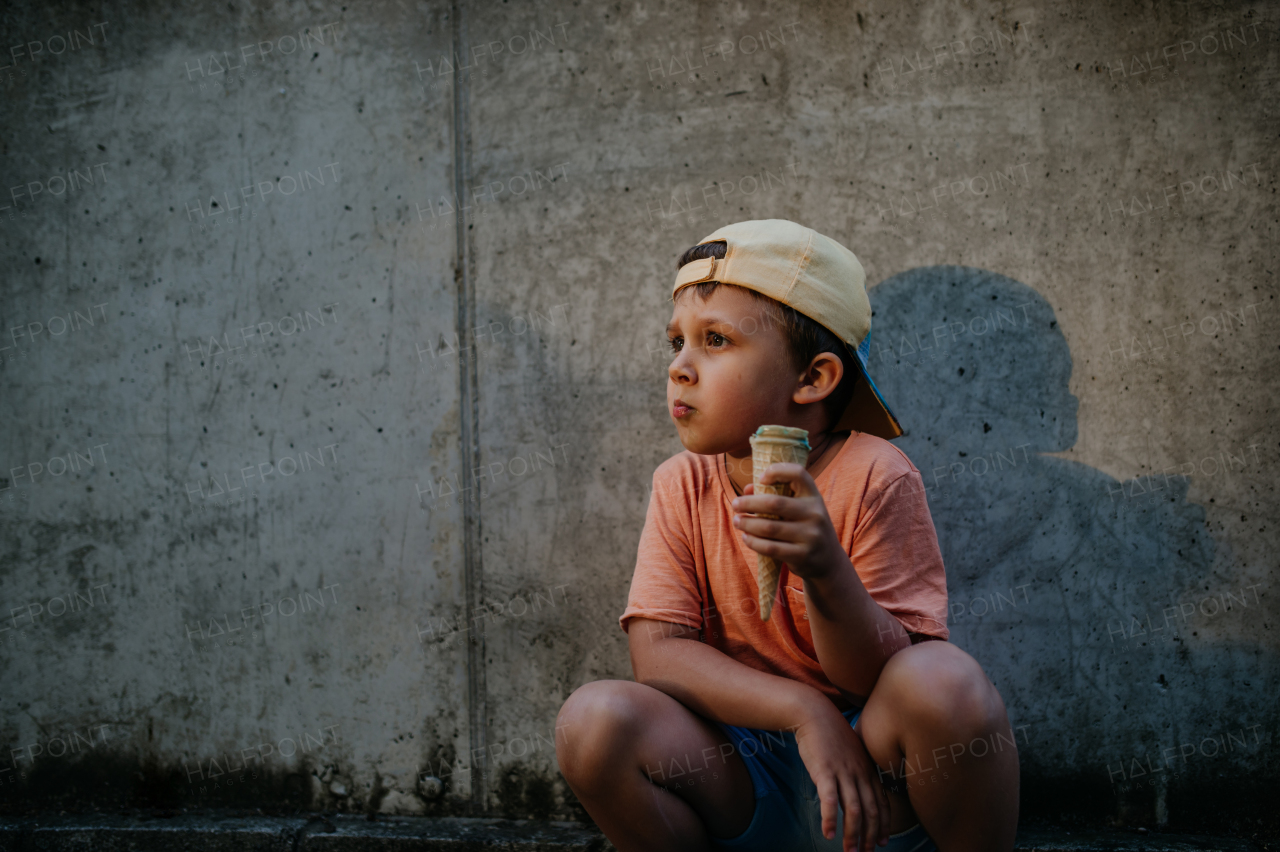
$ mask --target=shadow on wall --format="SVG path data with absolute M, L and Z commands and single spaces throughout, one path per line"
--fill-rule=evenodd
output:
M 1275 719 L 1259 691 L 1241 690 L 1238 677 L 1267 679 L 1257 668 L 1275 668 L 1263 649 L 1211 640 L 1228 618 L 1262 627 L 1255 595 L 1209 573 L 1215 552 L 1203 507 L 1186 501 L 1187 477 L 1152 475 L 1125 487 L 1098 469 L 1044 454 L 1066 450 L 1076 442 L 1078 400 L 1068 390 L 1073 359 L 1050 306 L 1036 291 L 1007 277 L 975 268 L 936 265 L 895 275 L 869 291 L 874 312 L 870 370 L 907 432 L 896 443 L 921 470 L 947 571 L 952 641 L 975 656 L 1001 691 L 1014 726 L 1026 726 L 1018 736 L 1024 779 L 1024 814 L 1064 812 L 1163 822 L 1171 802 L 1199 794 L 1223 771 L 1259 772 L 1262 759 L 1252 734 L 1240 748 L 1241 731 Z M 1234 734 L 1220 754 L 1187 757 L 1161 767 L 1161 748 Z M 1216 601 L 1209 616 L 1192 605 L 1209 596 Z

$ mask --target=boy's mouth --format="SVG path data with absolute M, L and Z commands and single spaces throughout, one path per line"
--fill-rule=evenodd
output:
M 695 410 L 678 399 L 673 403 L 672 416 L 677 419 L 684 417 Z

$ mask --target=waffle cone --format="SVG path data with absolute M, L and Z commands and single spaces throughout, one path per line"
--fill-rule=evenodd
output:
M 763 426 L 750 439 L 752 449 L 754 494 L 770 494 L 791 496 L 792 492 L 790 485 L 785 483 L 762 485 L 760 481 L 764 473 L 771 464 L 782 462 L 806 465 L 809 449 L 806 430 L 792 428 Z M 762 621 L 768 621 L 776 598 L 780 566 L 773 558 L 757 553 L 757 573 L 760 614 Z M 762 513 L 758 517 L 775 519 L 780 516 Z

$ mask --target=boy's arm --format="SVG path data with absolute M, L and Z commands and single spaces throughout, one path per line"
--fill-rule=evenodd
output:
M 674 623 L 636 617 L 628 625 L 628 643 L 635 680 L 664 692 L 705 718 L 731 725 L 769 730 L 792 730 L 814 715 L 840 714 L 833 703 L 821 692 L 807 684 L 754 669 L 698 640 L 698 630 Z
M 886 662 L 898 651 L 913 643 L 899 621 L 871 597 L 840 542 L 812 476 L 799 464 L 778 463 L 769 468 L 761 482 L 790 483 L 794 496 L 755 495 L 751 484 L 732 503 L 735 512 L 777 515 L 777 520 L 752 517 L 748 514 L 735 516 L 734 524 L 750 548 L 784 563 L 804 581 L 806 601 L 815 650 L 826 677 L 839 688 L 863 703 L 870 694 Z
M 852 848 L 855 834 L 863 838 L 863 850 L 870 850 L 877 841 L 888 843 L 889 804 L 876 767 L 857 733 L 826 695 L 806 684 L 754 669 L 697 640 L 697 629 L 635 616 L 628 626 L 628 640 L 635 680 L 665 693 L 704 718 L 735 726 L 794 732 L 799 754 L 816 787 L 820 801 L 822 832 L 829 839 L 834 838 L 838 808 L 845 811 L 844 849 Z
M 912 644 L 912 640 L 896 618 L 877 603 L 866 589 L 847 555 L 840 549 L 835 568 L 820 576 L 804 579 L 805 596 L 815 651 L 825 674 L 832 683 L 851 694 L 861 703 L 865 703 L 888 659 L 900 650 Z

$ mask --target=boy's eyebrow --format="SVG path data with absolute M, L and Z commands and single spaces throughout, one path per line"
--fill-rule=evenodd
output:
M 718 325 L 728 326 L 730 328 L 736 327 L 732 321 L 713 315 L 699 318 L 699 324 L 703 327 Z M 666 328 L 666 335 L 671 336 L 679 332 L 679 328 L 677 321 L 673 319 Z

